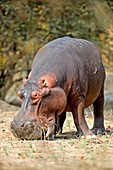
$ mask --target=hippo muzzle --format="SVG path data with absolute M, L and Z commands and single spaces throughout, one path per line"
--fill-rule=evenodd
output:
M 38 119 L 31 120 L 33 119 L 26 117 L 28 118 L 24 118 L 20 120 L 19 118 L 20 114 L 20 111 L 14 118 L 12 122 L 11 123 L 11 129 L 15 137 L 17 137 L 23 139 L 44 139 L 49 137 L 50 135 L 50 134 L 54 133 L 55 122 L 55 118 L 53 117 L 49 117 L 48 119 L 44 117 L 41 117 Z
M 64 110 L 66 99 L 63 101 L 61 96 L 65 97 L 63 90 L 55 89 L 57 88 L 51 89 L 51 90 L 46 87 L 40 90 L 32 90 L 28 89 L 28 91 L 24 89 L 23 89 L 18 92 L 18 96 L 19 96 L 21 100 L 21 105 L 22 103 L 20 110 L 16 116 L 14 117 L 12 122 L 11 123 L 11 129 L 15 137 L 17 137 L 23 139 L 42 139 L 47 138 L 54 133 L 55 123 L 55 118 L 56 112 L 62 112 L 62 105 Z M 59 95 L 60 92 L 60 99 L 59 98 L 56 97 Z M 61 103 L 59 104 L 58 105 L 59 101 L 60 100 L 61 100 Z M 58 110 L 60 109 L 61 111 Z
M 40 126 L 38 126 L 38 124 L 34 121 L 27 121 L 23 123 L 21 122 L 16 123 L 18 122 L 14 120 L 13 120 L 11 124 L 11 128 L 14 135 L 14 136 L 22 139 L 27 139 L 25 140 L 30 139 L 40 139 L 44 138 L 44 132 Z
M 55 122 L 55 118 L 50 116 L 49 118 L 48 118 L 44 116 L 39 116 L 38 118 L 36 114 L 35 116 L 35 112 L 30 111 L 33 109 L 31 109 L 28 111 L 27 109 L 26 112 L 22 113 L 22 108 L 14 118 L 12 122 L 11 123 L 11 129 L 15 137 L 17 137 L 23 139 L 28 139 L 26 140 L 31 139 L 31 140 L 34 139 L 43 139 L 47 138 L 52 134 L 54 133 Z M 37 105 L 36 106 L 32 106 L 32 107 L 36 107 Z M 33 110 L 35 110 L 34 108 Z

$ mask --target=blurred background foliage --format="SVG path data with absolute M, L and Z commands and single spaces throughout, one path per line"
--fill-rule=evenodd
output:
M 31 67 L 32 62 L 35 55 L 38 49 L 46 43 L 56 38 L 66 36 L 74 37 L 83 38 L 93 41 L 98 45 L 101 50 L 104 62 L 109 65 L 113 64 L 113 0 L 93 0 L 95 1 L 87 0 L 20 0 L 1 0 L 0 3 L 0 78 L 0 86 L 1 90 L 0 94 L 3 99 L 5 95 L 10 86 L 16 81 L 20 81 L 23 77 L 27 75 Z

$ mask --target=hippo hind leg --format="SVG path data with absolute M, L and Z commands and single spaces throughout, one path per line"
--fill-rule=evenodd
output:
M 93 108 L 94 110 L 93 109 L 94 113 L 94 124 L 92 130 L 94 134 L 105 134 L 104 121 L 104 88 L 102 88 L 102 89 L 99 96 L 98 97 L 93 104 Z

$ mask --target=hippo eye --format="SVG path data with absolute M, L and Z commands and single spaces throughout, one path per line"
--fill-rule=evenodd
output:
M 34 91 L 31 96 L 34 100 L 35 99 L 39 97 L 39 95 L 38 91 Z

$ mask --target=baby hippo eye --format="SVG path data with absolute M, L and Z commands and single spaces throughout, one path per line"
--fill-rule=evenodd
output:
M 39 92 L 38 91 L 34 91 L 34 93 L 33 91 L 31 96 L 34 100 L 35 99 L 39 97 Z

